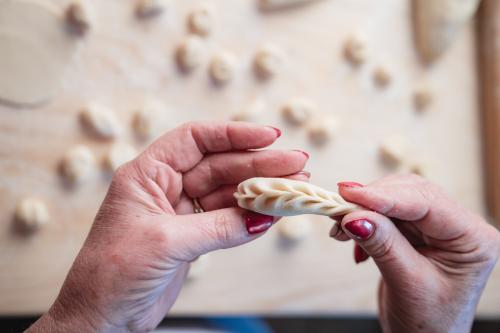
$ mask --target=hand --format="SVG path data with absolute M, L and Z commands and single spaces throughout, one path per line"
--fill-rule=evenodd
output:
M 476 307 L 487 280 L 500 254 L 500 233 L 480 217 L 468 211 L 449 198 L 441 189 L 420 177 L 412 175 L 388 177 L 366 186 L 348 182 L 339 184 L 340 194 L 347 200 L 363 206 L 370 210 L 356 211 L 345 216 L 332 230 L 332 236 L 340 240 L 353 239 L 358 244 L 355 253 L 357 263 L 372 256 L 383 277 L 379 287 L 379 309 L 381 325 L 385 332 L 470 332 Z
M 280 177 L 284 176 L 307 181 L 309 173 L 301 172 L 309 156 L 302 151 L 257 150 L 271 144 L 281 135 L 278 129 L 238 122 L 222 123 L 199 123 L 186 124 L 164 135 L 134 160 L 120 167 L 116 173 L 88 236 L 69 273 L 57 299 L 49 311 L 29 330 L 58 332 L 111 331 L 143 332 L 155 328 L 174 303 L 189 268 L 189 262 L 208 252 L 244 244 L 258 237 L 274 223 L 273 217 L 248 212 L 237 207 L 233 194 L 239 182 L 254 176 Z M 192 198 L 197 198 L 206 213 L 194 214 Z

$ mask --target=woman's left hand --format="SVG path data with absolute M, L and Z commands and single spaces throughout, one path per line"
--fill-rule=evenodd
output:
M 237 207 L 233 194 L 238 183 L 248 178 L 257 176 L 278 177 L 286 176 L 307 181 L 309 173 L 301 172 L 309 156 L 302 151 L 254 150 L 270 146 L 280 135 L 280 131 L 274 128 L 236 122 L 222 123 L 199 122 L 186 124 L 162 136 L 137 158 L 119 168 L 114 176 L 106 197 L 96 217 L 90 232 L 68 275 L 59 295 L 48 313 L 31 327 L 31 331 L 71 332 L 100 331 L 122 331 L 143 332 L 154 328 L 161 321 L 176 299 L 189 267 L 189 262 L 210 251 L 237 246 L 255 239 L 274 223 L 273 217 L 248 212 Z M 206 212 L 193 215 L 193 198 L 197 198 Z

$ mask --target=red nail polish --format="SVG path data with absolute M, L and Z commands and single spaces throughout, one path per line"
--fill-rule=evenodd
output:
M 354 220 L 347 223 L 344 226 L 350 234 L 354 235 L 357 239 L 362 240 L 366 240 L 373 234 L 374 230 L 375 229 L 373 224 L 367 220 L 365 219 L 360 219 L 358 220 Z
M 306 156 L 306 157 L 308 160 L 310 156 L 309 153 L 306 152 L 301 150 L 295 150 L 293 151 L 299 152 Z
M 338 185 L 336 186 L 341 187 L 348 188 L 359 187 L 363 187 L 363 185 L 359 183 L 355 182 L 340 182 L 336 184 Z
M 275 127 L 271 126 L 266 126 L 273 129 L 273 131 L 274 129 L 277 135 L 277 138 L 279 138 L 282 134 L 281 130 Z
M 358 264 L 362 262 L 365 261 L 369 258 L 369 256 L 360 246 L 356 244 L 354 248 L 354 259 L 357 265 Z
M 274 221 L 274 217 L 272 216 L 260 214 L 259 213 L 249 212 L 243 216 L 245 224 L 247 230 L 250 235 L 261 233 L 267 230 L 272 226 Z

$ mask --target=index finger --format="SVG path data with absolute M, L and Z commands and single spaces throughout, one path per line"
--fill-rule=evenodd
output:
M 270 126 L 265 126 L 243 122 L 189 122 L 165 134 L 155 141 L 146 151 L 153 159 L 166 163 L 176 171 L 184 173 L 192 168 L 202 159 L 205 154 L 237 150 L 257 149 L 266 147 L 272 144 L 281 134 L 279 130 Z

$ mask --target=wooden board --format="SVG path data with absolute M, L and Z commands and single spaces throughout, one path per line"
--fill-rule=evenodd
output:
M 446 55 L 430 68 L 422 67 L 414 50 L 410 21 L 409 2 L 397 0 L 325 0 L 303 7 L 269 13 L 258 12 L 255 1 L 211 0 L 216 16 L 214 34 L 207 40 L 209 55 L 222 48 L 235 52 L 239 62 L 235 79 L 225 89 L 214 88 L 203 68 L 187 76 L 180 75 L 172 58 L 175 45 L 186 36 L 184 17 L 198 1 L 173 1 L 163 17 L 147 22 L 135 20 L 130 2 L 91 0 L 97 23 L 66 79 L 60 95 L 49 104 L 35 109 L 16 110 L 0 106 L 0 275 L 0 314 L 23 314 L 44 312 L 54 299 L 69 267 L 83 241 L 110 181 L 100 174 L 76 190 L 70 191 L 63 187 L 56 172 L 58 162 L 65 150 L 77 143 L 87 143 L 100 159 L 109 146 L 89 139 L 81 130 L 76 117 L 78 106 L 91 99 L 115 109 L 125 127 L 129 125 L 132 111 L 148 94 L 160 98 L 169 108 L 157 121 L 166 130 L 184 121 L 195 119 L 226 119 L 255 98 L 263 98 L 268 108 L 258 122 L 280 127 L 284 134 L 276 147 L 308 150 L 312 156 L 307 168 L 313 175 L 313 183 L 335 190 L 338 180 L 368 182 L 391 172 L 379 163 L 377 155 L 379 142 L 392 135 L 403 135 L 413 156 L 428 161 L 429 178 L 438 183 L 468 208 L 484 214 L 476 74 L 473 24 L 467 26 Z M 281 248 L 275 229 L 254 243 L 235 249 L 215 252 L 209 256 L 209 266 L 201 278 L 186 284 L 173 310 L 177 314 L 268 313 L 303 314 L 375 313 L 378 272 L 372 262 L 357 267 L 352 261 L 352 244 L 332 241 L 327 235 L 331 221 L 325 218 L 301 217 L 311 221 L 313 232 L 304 242 L 290 249 Z M 280 118 L 279 107 L 293 96 L 305 96 L 314 101 L 322 112 L 337 117 L 339 125 L 335 141 L 319 150 L 309 143 L 304 131 L 290 127 Z M 28 239 L 12 233 L 12 212 L 17 200 L 25 194 L 41 196 L 48 202 L 53 219 L 41 232 Z M 271 82 L 264 84 L 254 78 L 251 68 L 252 55 L 260 45 L 268 42 L 278 45 L 286 55 L 283 71 Z M 368 49 L 367 63 L 356 71 L 343 61 L 342 42 L 353 33 L 364 34 Z M 500 271 L 497 267 L 480 304 L 479 314 L 500 315 Z M 432 88 L 436 101 L 425 115 L 413 111 L 412 93 L 415 87 L 425 82 Z M 384 64 L 393 74 L 393 84 L 384 92 L 372 85 L 372 68 Z M 141 146 L 128 131 L 122 140 Z
M 500 2 L 493 0 L 486 0 L 482 2 L 478 15 L 478 46 L 480 77 L 481 104 L 482 114 L 482 124 L 484 143 L 483 151 L 485 167 L 485 187 L 489 213 L 498 225 L 500 225 L 500 95 L 499 91 L 500 83 Z

